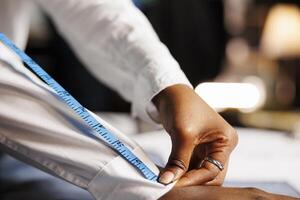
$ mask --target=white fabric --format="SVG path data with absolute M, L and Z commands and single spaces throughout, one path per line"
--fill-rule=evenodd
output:
M 1 149 L 22 160 L 47 172 L 88 190 L 97 199 L 122 199 L 126 200 L 143 199 L 157 199 L 173 187 L 172 185 L 166 186 L 145 179 L 139 172 L 113 151 L 101 142 L 87 136 L 91 130 L 87 127 L 45 86 L 34 81 L 26 75 L 18 70 L 8 67 L 4 64 L 0 64 L 0 137 Z M 159 171 L 152 161 L 147 157 L 139 146 L 134 142 L 104 121 L 97 117 L 99 121 L 131 148 L 136 155 L 150 167 L 157 175 Z
M 1 0 L 0 3 L 0 32 L 1 32 L 8 36 L 14 43 L 18 45 L 18 47 L 24 49 L 26 45 L 30 22 L 30 17 L 31 3 L 26 0 L 20 0 L 22 1 L 14 0 Z
M 168 191 L 172 186 L 166 186 L 148 181 L 144 178 L 124 160 L 102 143 L 90 138 L 84 134 L 90 131 L 69 109 L 58 100 L 54 93 L 23 67 L 20 61 L 0 44 L 0 58 L 5 61 L 0 63 L 0 140 L 2 149 L 24 161 L 52 174 L 90 191 L 96 199 L 131 199 L 156 199 Z M 127 100 L 131 102 L 133 115 L 151 122 L 148 113 L 155 117 L 155 111 L 150 99 L 159 92 L 169 86 L 180 83 L 191 86 L 178 64 L 170 54 L 167 48 L 159 40 L 149 23 L 139 10 L 128 0 L 91 0 L 87 1 L 77 0 L 35 0 L 45 10 L 54 21 L 58 29 L 93 75 L 113 89 L 117 91 Z M 30 0 L 1 0 L 0 13 L 0 32 L 6 33 L 19 47 L 24 48 L 27 40 L 29 21 L 28 15 Z M 137 144 L 103 121 L 99 119 L 136 153 L 148 166 L 158 173 L 158 169 Z M 10 63 L 13 67 L 4 62 Z
M 174 84 L 182 84 L 191 85 L 177 63 L 164 44 L 160 42 L 152 27 L 143 14 L 132 4 L 131 0 L 91 0 L 87 1 L 77 0 L 36 0 L 47 13 L 51 16 L 60 32 L 73 48 L 74 51 L 92 73 L 96 77 L 111 88 L 119 92 L 124 98 L 132 103 L 132 114 L 150 122 L 152 122 L 149 117 L 148 113 L 154 113 L 151 115 L 156 117 L 154 107 L 149 100 L 163 89 Z

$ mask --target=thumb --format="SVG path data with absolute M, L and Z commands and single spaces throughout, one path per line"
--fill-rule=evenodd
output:
M 173 141 L 172 151 L 167 164 L 165 168 L 162 172 L 158 180 L 160 183 L 164 184 L 168 184 L 173 182 L 180 178 L 187 170 L 189 166 L 189 164 L 194 147 L 195 146 L 191 143 L 187 142 L 183 142 L 175 143 Z

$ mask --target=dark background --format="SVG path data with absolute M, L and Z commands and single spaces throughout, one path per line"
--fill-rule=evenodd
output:
M 208 81 L 212 80 L 221 72 L 224 67 L 226 42 L 234 36 L 228 33 L 225 27 L 224 20 L 224 3 L 220 0 L 188 0 L 184 1 L 176 0 L 136 0 L 138 6 L 143 11 L 150 21 L 162 42 L 166 44 L 177 61 L 193 85 L 195 86 L 204 81 Z M 27 52 L 42 66 L 76 98 L 84 105 L 91 110 L 98 111 L 130 112 L 130 104 L 122 99 L 118 94 L 96 80 L 85 68 L 75 56 L 70 48 L 58 34 L 55 29 L 50 20 L 48 19 L 51 35 L 42 42 L 36 42 L 34 37 L 30 37 Z M 245 38 L 251 48 L 258 48 L 266 16 L 270 7 L 276 3 L 292 3 L 300 5 L 300 2 L 296 0 L 282 1 L 276 0 L 254 0 L 247 14 L 246 28 L 236 36 Z M 300 70 L 295 67 L 294 72 L 296 75 L 296 96 L 293 104 L 296 108 L 300 106 Z M 230 121 L 238 125 L 235 120 L 227 118 L 225 112 L 224 116 Z
M 220 70 L 222 63 L 226 38 L 223 21 L 223 5 L 222 1 L 200 0 L 202 1 L 194 0 L 183 1 L 175 0 L 162 0 L 150 5 L 145 5 L 142 10 L 147 16 L 161 39 L 168 47 L 173 55 L 180 64 L 182 68 L 191 82 L 195 86 L 202 81 L 211 79 L 217 75 Z M 29 43 L 27 51 L 40 65 L 45 67 L 48 72 L 85 106 L 92 110 L 103 111 L 111 111 L 128 112 L 130 109 L 130 105 L 124 101 L 115 93 L 95 79 L 83 66 L 57 32 L 49 19 L 48 20 L 52 31 L 52 36 L 42 43 L 36 43 L 32 37 Z

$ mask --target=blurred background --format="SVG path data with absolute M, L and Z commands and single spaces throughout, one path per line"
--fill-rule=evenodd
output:
M 200 96 L 223 116 L 230 123 L 235 126 L 240 134 L 240 144 L 233 154 L 226 184 L 230 186 L 255 186 L 271 191 L 295 196 L 299 196 L 300 186 L 300 49 L 300 0 L 184 0 L 134 0 L 135 4 L 148 18 L 162 41 L 167 45 Z M 128 116 L 130 105 L 119 97 L 116 93 L 96 80 L 84 67 L 74 55 L 69 47 L 58 34 L 48 17 L 37 8 L 33 14 L 27 53 L 42 66 L 76 98 L 89 109 L 100 113 L 114 125 L 126 133 L 141 132 L 141 127 L 136 128 L 133 122 L 124 116 Z M 3 171 L 13 170 L 9 166 L 16 163 L 10 158 L 4 161 L 9 165 L 0 167 L 0 176 Z M 114 123 L 113 116 L 109 113 L 119 113 Z M 54 178 L 56 182 L 55 187 L 64 184 Z M 30 174 L 41 173 L 28 168 Z M 8 174 L 7 180 L 12 177 L 12 173 L 4 173 L 4 177 Z M 72 193 L 75 198 L 77 189 L 71 188 Z M 145 127 L 142 131 L 150 130 Z
M 300 102 L 300 16 L 299 1 L 295 0 L 285 1 L 263 0 L 190 0 L 186 1 L 172 0 L 134 0 L 134 2 L 146 15 L 161 39 L 169 48 L 172 54 L 177 60 L 200 96 L 225 117 L 232 124 L 237 126 L 256 127 L 288 131 L 295 136 L 300 129 L 298 113 Z M 97 81 L 88 73 L 53 27 L 51 21 L 37 9 L 33 17 L 29 45 L 26 51 L 43 66 L 47 66 L 47 70 L 60 82 L 81 102 L 93 111 L 129 112 L 131 106 L 124 101 L 115 93 Z M 80 80 L 80 84 L 74 84 L 73 80 Z

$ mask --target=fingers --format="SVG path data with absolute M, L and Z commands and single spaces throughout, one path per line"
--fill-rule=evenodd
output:
M 211 181 L 205 183 L 202 185 L 209 186 L 222 186 L 224 182 L 228 167 L 228 166 L 227 162 L 224 168 L 225 169 L 220 172 L 219 173 L 216 177 L 216 178 Z
M 236 145 L 237 141 L 237 136 L 235 132 L 228 128 L 229 131 L 227 131 L 222 134 L 215 132 L 208 133 L 204 140 L 206 142 L 207 148 L 206 156 L 222 164 L 225 168 L 221 170 L 217 163 L 215 163 L 210 160 L 205 160 L 201 166 L 197 166 L 191 170 L 186 173 L 178 182 L 176 186 L 184 186 L 207 185 L 222 185 L 227 171 L 227 167 L 229 160 L 230 154 Z M 199 145 L 205 145 L 204 143 Z M 198 154 L 202 154 L 199 151 Z M 198 162 L 202 160 L 205 156 L 200 160 Z
M 168 184 L 173 182 L 177 180 L 187 171 L 191 157 L 194 147 L 190 142 L 177 142 L 179 143 L 174 142 L 172 149 L 171 156 L 170 154 L 169 160 L 165 168 L 161 174 L 158 181 L 163 184 Z
M 201 167 L 201 168 L 188 171 L 178 182 L 176 186 L 182 187 L 187 186 L 204 185 L 220 185 L 223 183 L 225 176 L 227 168 L 227 162 L 228 156 L 224 155 L 222 151 L 218 153 L 210 154 L 209 157 L 218 161 L 222 163 L 222 164 L 225 163 L 225 167 L 222 171 L 215 165 L 207 161 L 205 161 Z
M 203 169 L 196 169 L 192 170 L 187 173 L 177 182 L 176 186 L 181 187 L 191 186 L 202 185 L 203 183 L 211 181 L 215 179 L 218 174 L 218 172 L 217 171 L 213 171 L 213 172 L 205 168 L 201 168 Z

